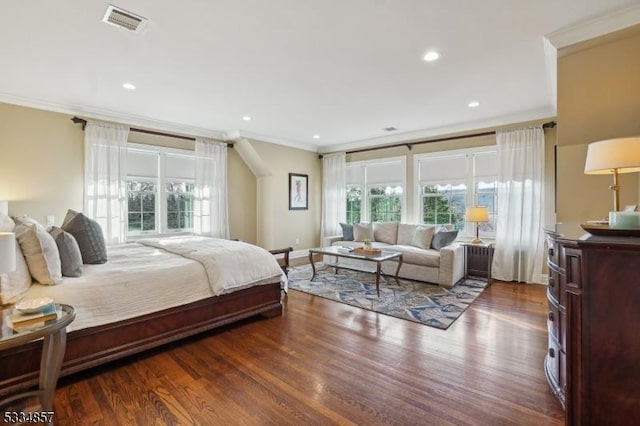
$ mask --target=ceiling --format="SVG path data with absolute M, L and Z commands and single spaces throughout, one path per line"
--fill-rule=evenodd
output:
M 109 2 L 93 0 L 22 1 L 3 2 L 0 18 L 0 101 L 123 122 L 140 127 L 227 139 L 244 137 L 326 152 L 393 142 L 555 116 L 555 51 L 547 39 L 560 38 L 584 22 L 597 23 L 610 16 L 637 19 L 640 0 L 314 0 L 184 0 L 176 3 L 147 0 L 114 0 L 113 4 L 150 20 L 136 33 L 101 22 Z M 429 49 L 440 53 L 440 58 L 432 63 L 421 59 Z M 125 90 L 122 83 L 132 82 L 138 89 Z M 479 107 L 468 108 L 469 101 L 479 101 Z

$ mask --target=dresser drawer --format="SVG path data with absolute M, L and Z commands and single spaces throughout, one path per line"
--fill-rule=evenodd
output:
M 561 337 L 560 322 L 561 321 L 559 308 L 550 300 L 549 303 L 547 317 L 548 332 L 559 342 Z
M 549 273 L 548 286 L 548 291 L 555 301 L 560 301 L 560 276 L 557 272 L 550 269 Z
M 561 389 L 560 374 L 560 351 L 557 342 L 553 336 L 549 333 L 548 340 L 548 350 L 545 359 L 545 367 L 549 381 L 555 393 L 558 394 Z
M 559 246 L 557 242 L 553 239 L 547 237 L 547 256 L 548 262 L 556 266 L 560 266 L 559 263 Z

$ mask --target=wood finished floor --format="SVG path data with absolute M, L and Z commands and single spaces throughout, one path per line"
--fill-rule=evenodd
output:
M 560 425 L 565 422 L 561 407 L 550 391 L 543 372 L 543 360 L 547 347 L 545 286 L 493 283 L 449 329 L 445 331 L 367 311 L 291 290 L 284 302 L 284 316 L 275 318 L 249 321 L 190 339 L 60 381 L 55 397 L 56 424 L 155 425 L 171 424 L 230 425 L 340 424 L 375 425 L 389 424 L 404 425 Z

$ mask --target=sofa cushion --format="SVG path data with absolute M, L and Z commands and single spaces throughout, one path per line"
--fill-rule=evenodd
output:
M 450 231 L 446 231 L 440 230 L 434 234 L 431 244 L 431 248 L 438 250 L 451 244 L 456 238 L 458 234 L 457 230 Z
M 419 248 L 426 249 L 431 248 L 431 242 L 435 231 L 435 227 L 431 226 L 420 226 L 415 229 L 413 237 L 411 241 L 411 245 Z
M 398 226 L 397 244 L 402 245 L 410 245 L 414 235 L 416 228 L 420 225 L 404 224 L 400 223 Z
M 373 233 L 375 241 L 390 244 L 396 244 L 397 242 L 398 222 L 373 222 Z
M 89 218 L 83 214 L 70 209 L 68 211 L 61 228 L 73 235 L 77 242 L 83 259 L 83 263 L 88 264 L 101 264 L 107 262 L 107 252 L 104 237 L 100 225 L 95 221 Z
M 389 251 L 397 251 L 403 253 L 403 263 L 439 268 L 440 264 L 440 252 L 432 249 L 423 249 L 409 245 L 396 245 L 389 247 Z
M 344 242 L 345 241 L 354 241 L 353 224 L 339 223 L 342 229 L 342 234 Z
M 354 241 L 360 241 L 369 240 L 373 241 L 374 239 L 373 231 L 372 227 L 370 223 L 354 223 L 353 225 Z

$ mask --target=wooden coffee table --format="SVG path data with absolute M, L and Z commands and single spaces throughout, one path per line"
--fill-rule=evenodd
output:
M 330 256 L 334 256 L 337 260 L 333 263 L 329 263 L 328 266 L 335 268 L 335 274 L 339 268 L 364 272 L 375 273 L 376 281 L 376 291 L 379 298 L 380 293 L 379 288 L 379 283 L 381 272 L 381 266 L 383 262 L 394 259 L 398 260 L 395 276 L 396 283 L 399 284 L 398 274 L 403 261 L 403 256 L 401 252 L 387 251 L 383 251 L 378 255 L 362 255 L 347 251 L 338 246 L 325 247 L 309 249 L 309 260 L 312 267 L 313 273 L 311 280 L 312 282 L 317 273 L 313 259 L 313 255 L 317 254 Z M 359 268 L 348 265 L 338 264 L 339 258 L 357 259 L 376 263 L 376 269 L 372 270 Z

